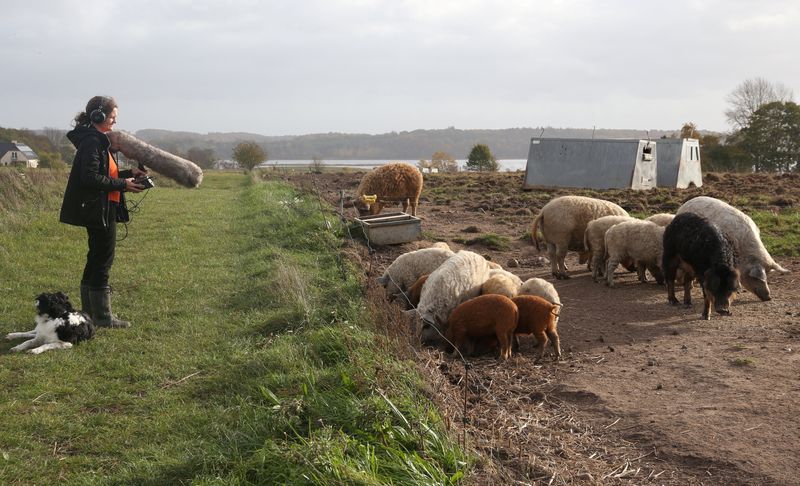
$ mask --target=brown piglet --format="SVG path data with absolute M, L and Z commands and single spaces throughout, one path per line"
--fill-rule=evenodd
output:
M 545 345 L 549 338 L 554 350 L 557 359 L 561 359 L 560 342 L 557 330 L 557 318 L 561 305 L 552 303 L 540 297 L 531 295 L 520 295 L 511 300 L 517 306 L 519 315 L 517 327 L 513 333 L 518 334 L 532 334 L 537 341 L 536 350 L 537 357 L 535 363 L 539 362 L 545 354 Z
M 496 294 L 486 294 L 467 300 L 456 307 L 449 317 L 445 336 L 458 350 L 465 354 L 471 354 L 474 338 L 496 337 L 500 348 L 500 355 L 501 359 L 507 359 L 511 356 L 513 336 L 519 316 L 517 307 L 511 299 L 505 296 Z

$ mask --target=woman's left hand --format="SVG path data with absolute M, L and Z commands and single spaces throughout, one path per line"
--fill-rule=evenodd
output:
M 145 176 L 148 174 L 146 170 L 142 170 L 137 167 L 133 167 L 132 169 L 132 173 L 135 178 L 139 178 L 140 177 Z
M 136 183 L 134 178 L 125 179 L 125 191 L 128 192 L 138 193 L 144 191 L 144 186 Z

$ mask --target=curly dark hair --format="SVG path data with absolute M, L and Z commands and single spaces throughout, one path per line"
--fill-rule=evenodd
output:
M 108 96 L 93 96 L 88 102 L 84 111 L 77 114 L 74 119 L 74 126 L 91 126 L 92 124 L 89 114 L 93 111 L 99 108 L 107 115 L 111 113 L 114 108 L 118 107 L 116 100 L 112 97 Z

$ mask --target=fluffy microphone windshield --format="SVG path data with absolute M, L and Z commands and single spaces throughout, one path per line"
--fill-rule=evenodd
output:
M 203 178 L 202 169 L 192 162 L 150 145 L 126 132 L 111 131 L 106 134 L 110 140 L 112 149 L 120 151 L 126 157 L 146 166 L 186 187 L 193 188 L 199 186 Z

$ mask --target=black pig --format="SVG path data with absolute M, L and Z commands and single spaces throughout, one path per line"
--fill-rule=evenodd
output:
M 709 320 L 712 304 L 716 312 L 722 315 L 730 315 L 729 307 L 735 293 L 739 287 L 739 274 L 736 268 L 737 263 L 734 248 L 718 227 L 704 218 L 693 213 L 681 213 L 666 227 L 663 239 L 664 249 L 662 263 L 666 281 L 669 303 L 678 304 L 675 294 L 674 285 L 677 268 L 683 269 L 687 274 L 684 280 L 684 304 L 691 305 L 691 284 L 693 277 L 700 283 L 704 297 L 703 319 Z

